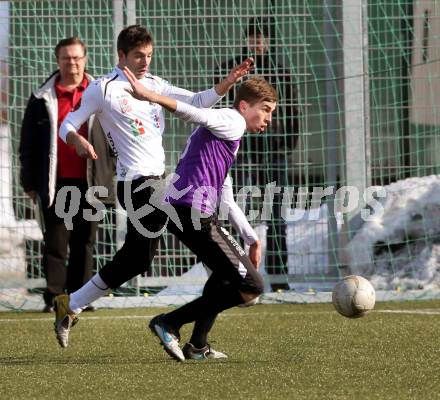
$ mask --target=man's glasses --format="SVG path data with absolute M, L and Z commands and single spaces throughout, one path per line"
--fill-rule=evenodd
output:
M 84 56 L 76 56 L 70 57 L 62 56 L 64 57 L 59 57 L 60 60 L 64 62 L 67 62 L 71 60 L 75 62 L 77 62 L 85 58 L 85 54 Z

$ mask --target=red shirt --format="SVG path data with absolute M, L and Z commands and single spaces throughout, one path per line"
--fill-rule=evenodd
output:
M 58 178 L 87 178 L 87 160 L 78 156 L 74 147 L 68 145 L 58 136 L 57 174 Z M 89 83 L 85 76 L 83 80 L 74 90 L 69 90 L 61 86 L 58 79 L 55 84 L 55 89 L 58 102 L 58 131 L 61 124 L 69 112 L 77 109 L 80 105 L 80 100 L 83 93 Z M 87 122 L 85 122 L 77 132 L 82 136 L 88 139 L 88 131 Z

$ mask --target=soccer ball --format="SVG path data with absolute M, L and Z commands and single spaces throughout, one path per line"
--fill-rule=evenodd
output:
M 346 317 L 351 318 L 358 318 L 364 316 L 369 311 L 373 309 L 375 304 L 375 290 L 368 280 L 360 276 L 354 275 L 343 277 L 343 280 L 337 283 L 334 288 L 332 294 L 332 302 L 337 312 Z

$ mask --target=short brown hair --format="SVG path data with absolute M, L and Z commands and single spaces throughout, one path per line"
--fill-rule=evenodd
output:
M 84 53 L 84 57 L 86 55 L 87 51 L 86 45 L 82 42 L 80 38 L 75 36 L 76 37 L 71 37 L 63 39 L 59 41 L 55 48 L 55 55 L 58 59 L 59 52 L 62 47 L 73 45 L 80 45 L 83 49 Z
M 253 76 L 242 83 L 238 89 L 234 100 L 233 107 L 238 109 L 240 101 L 244 100 L 251 105 L 257 104 L 255 103 L 264 101 L 273 102 L 277 102 L 278 98 L 277 93 L 273 86 L 261 76 Z
M 140 45 L 144 45 L 153 44 L 153 38 L 150 32 L 145 28 L 139 25 L 131 25 L 121 31 L 118 36 L 117 41 L 117 51 L 121 50 L 125 55 L 131 50 L 135 48 Z

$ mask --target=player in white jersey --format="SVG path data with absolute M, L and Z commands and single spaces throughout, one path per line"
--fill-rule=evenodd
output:
M 215 358 L 226 358 L 225 354 L 212 350 L 206 339 L 218 313 L 235 306 L 243 304 L 251 305 L 264 290 L 263 280 L 257 271 L 260 254 L 258 239 L 243 214 L 233 200 L 231 184 L 227 174 L 236 156 L 241 138 L 246 130 L 255 133 L 262 133 L 270 122 L 276 106 L 277 96 L 275 89 L 262 77 L 253 77 L 244 82 L 238 89 L 233 108 L 211 109 L 200 109 L 148 90 L 137 82 L 134 76 L 128 69 L 123 69 L 133 87 L 132 94 L 138 99 L 160 104 L 182 119 L 199 125 L 193 132 L 176 168 L 177 180 L 167 189 L 165 200 L 170 206 L 167 228 L 196 255 L 212 272 L 200 297 L 174 311 L 154 317 L 150 323 L 150 329 L 160 340 L 166 352 L 176 360 Z M 221 225 L 216 215 L 216 209 L 223 206 L 221 197 L 227 191 L 232 211 L 229 215 L 230 220 L 250 247 L 250 257 Z M 179 345 L 180 337 L 179 331 L 183 324 L 195 322 L 192 337 L 182 350 Z M 172 218 L 171 207 L 178 218 Z
M 124 208 L 129 206 L 131 210 L 137 210 L 150 202 L 150 197 L 154 191 L 151 186 L 145 187 L 145 182 L 152 180 L 160 181 L 165 169 L 162 135 L 164 130 L 164 118 L 161 106 L 136 100 L 125 91 L 131 87 L 122 71 L 125 66 L 130 70 L 141 85 L 157 93 L 165 95 L 196 107 L 211 107 L 240 79 L 250 71 L 252 60 L 247 60 L 233 69 L 225 79 L 213 88 L 197 93 L 175 87 L 159 77 L 151 75 L 148 71 L 153 53 L 153 42 L 151 34 L 144 28 L 138 25 L 133 25 L 122 30 L 118 37 L 117 44 L 119 62 L 115 69 L 108 75 L 92 83 L 83 94 L 81 105 L 78 110 L 69 114 L 60 128 L 60 137 L 69 144 L 75 147 L 78 155 L 93 159 L 98 157 L 92 145 L 76 132 L 82 124 L 93 113 L 98 118 L 110 144 L 117 156 L 118 198 Z M 135 220 L 140 226 L 134 224 L 129 216 L 127 223 L 127 232 L 124 244 L 117 252 L 112 260 L 108 263 L 88 282 L 82 288 L 68 296 L 58 296 L 54 303 L 56 312 L 55 327 L 56 335 L 61 347 L 67 347 L 70 328 L 77 320 L 77 316 L 88 304 L 141 273 L 145 272 L 150 266 L 158 245 L 160 233 L 166 220 L 164 214 L 158 210 L 154 210 Z M 159 234 L 151 235 L 144 235 L 143 230 Z

